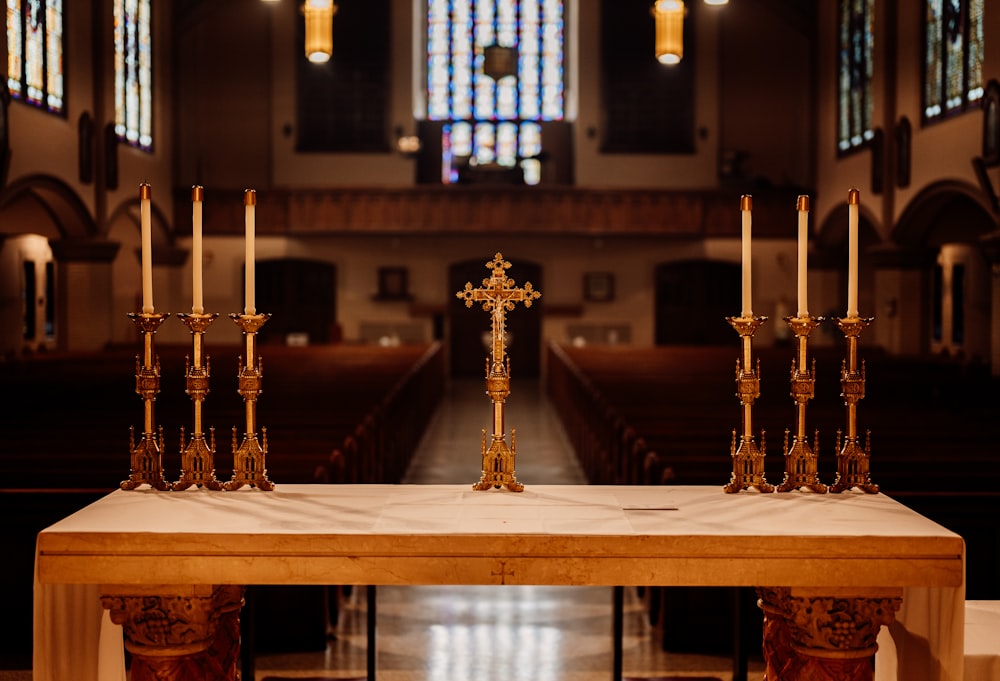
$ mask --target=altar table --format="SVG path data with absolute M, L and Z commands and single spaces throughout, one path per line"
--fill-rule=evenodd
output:
M 249 488 L 231 492 L 118 490 L 40 532 L 37 540 L 34 668 L 36 681 L 67 681 L 62 660 L 75 657 L 72 681 L 97 678 L 97 644 L 103 606 L 124 629 L 133 664 L 148 665 L 150 677 L 164 665 L 192 665 L 208 678 L 233 678 L 238 651 L 238 616 L 243 586 L 255 584 L 456 585 L 603 585 L 758 586 L 765 618 L 764 657 L 772 676 L 781 668 L 807 675 L 810 664 L 852 680 L 874 652 L 874 638 L 885 623 L 915 631 L 903 618 L 913 594 L 922 621 L 927 622 L 926 598 L 933 600 L 920 668 L 927 678 L 956 681 L 962 678 L 964 543 L 961 537 L 882 494 L 724 493 L 719 486 L 648 486 L 530 485 L 523 492 L 475 491 L 464 485 L 280 485 L 269 493 Z

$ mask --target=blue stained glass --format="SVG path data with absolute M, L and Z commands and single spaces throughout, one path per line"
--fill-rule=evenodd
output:
M 473 154 L 478 164 L 491 164 L 496 158 L 496 126 L 486 123 L 476 123 L 475 130 Z
M 521 125 L 520 136 L 520 148 L 519 153 L 521 157 L 527 158 L 537 156 L 541 151 L 541 127 L 538 123 L 532 122 L 526 122 Z
M 982 68 L 983 52 L 983 0 L 925 0 L 925 34 L 924 57 L 923 108 L 925 122 L 940 119 L 950 114 L 974 109 L 973 104 L 983 96 Z
M 496 159 L 498 164 L 503 166 L 512 167 L 517 163 L 518 153 L 518 125 L 508 122 L 499 124 L 496 129 Z
M 150 29 L 151 8 L 149 0 L 116 0 L 114 5 L 115 77 L 115 131 L 119 138 L 134 146 L 148 150 L 152 148 L 152 39 Z
M 63 87 L 62 48 L 63 37 L 62 32 L 62 5 L 61 0 L 48 0 L 46 11 L 46 103 L 51 111 L 63 111 Z
M 7 0 L 7 27 L 8 89 L 13 97 L 52 112 L 60 113 L 64 111 L 63 36 L 62 0 Z
M 442 161 L 446 167 L 461 163 L 463 158 L 472 158 L 477 163 L 499 163 L 515 167 L 526 155 L 534 156 L 542 150 L 540 126 L 526 127 L 528 121 L 562 120 L 564 107 L 563 60 L 563 5 L 561 0 L 427 0 L 427 117 L 446 122 Z M 484 48 L 493 44 L 512 47 L 518 52 L 517 78 L 501 77 L 497 83 L 483 73 Z M 452 169 L 442 171 L 442 182 L 456 182 L 459 174 Z
M 452 152 L 455 157 L 470 157 L 472 154 L 472 126 L 467 122 L 457 122 L 451 126 L 451 144 Z
M 838 99 L 838 118 L 837 139 L 838 151 L 842 153 L 862 146 L 873 138 L 872 120 L 873 110 L 872 83 L 873 70 L 874 0 L 841 0 L 839 10 Z

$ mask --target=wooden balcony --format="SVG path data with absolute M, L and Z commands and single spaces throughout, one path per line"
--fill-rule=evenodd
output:
M 278 189 L 257 191 L 256 228 L 258 234 L 297 236 L 363 234 L 410 235 L 466 235 L 501 232 L 506 234 L 616 236 L 657 235 L 677 238 L 734 237 L 740 236 L 739 190 L 598 189 L 476 185 L 390 188 Z M 755 237 L 782 236 L 794 238 L 796 189 L 770 189 L 753 193 L 753 227 Z M 242 190 L 207 188 L 204 210 L 205 234 L 242 233 L 245 223 Z M 175 210 L 178 234 L 190 234 L 189 190 L 177 191 Z

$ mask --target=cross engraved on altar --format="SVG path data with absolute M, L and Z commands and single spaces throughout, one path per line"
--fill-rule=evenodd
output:
M 480 481 L 472 486 L 474 490 L 505 487 L 511 491 L 520 492 L 525 488 L 515 478 L 516 430 L 512 430 L 510 448 L 506 442 L 504 428 L 504 403 L 510 392 L 510 363 L 505 351 L 505 313 L 514 309 L 516 303 L 520 301 L 528 308 L 541 294 L 533 289 L 529 281 L 521 288 L 516 288 L 514 280 L 505 276 L 512 263 L 503 260 L 500 251 L 485 266 L 492 271 L 491 277 L 482 281 L 482 287 L 476 288 L 467 282 L 464 289 L 456 294 L 470 309 L 474 302 L 481 302 L 483 310 L 491 313 L 492 323 L 492 355 L 486 359 L 486 394 L 492 399 L 494 416 L 492 440 L 487 444 L 486 428 L 482 430 L 482 473 Z
M 513 577 L 515 573 L 513 570 L 508 570 L 506 566 L 506 561 L 499 561 L 499 570 L 493 570 L 490 574 L 491 576 L 500 577 L 500 585 L 506 585 L 506 577 Z

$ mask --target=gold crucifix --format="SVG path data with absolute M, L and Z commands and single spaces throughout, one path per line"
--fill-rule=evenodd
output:
M 513 309 L 519 300 L 528 308 L 541 294 L 533 289 L 530 282 L 526 282 L 523 288 L 516 288 L 514 280 L 506 276 L 506 271 L 512 264 L 504 259 L 499 251 L 485 266 L 492 271 L 491 277 L 483 280 L 481 288 L 473 288 L 471 283 L 466 283 L 464 290 L 457 292 L 456 296 L 465 301 L 466 307 L 472 308 L 473 302 L 481 302 L 483 310 L 491 313 L 492 323 L 492 355 L 486 359 L 486 394 L 492 399 L 494 416 L 492 441 L 487 445 L 486 429 L 482 429 L 482 475 L 480 481 L 472 486 L 474 490 L 505 487 L 511 491 L 518 492 L 523 491 L 524 486 L 516 480 L 514 464 L 516 452 L 516 430 L 512 429 L 511 446 L 506 445 L 503 413 L 505 400 L 510 394 L 510 364 L 505 351 L 505 313 Z

